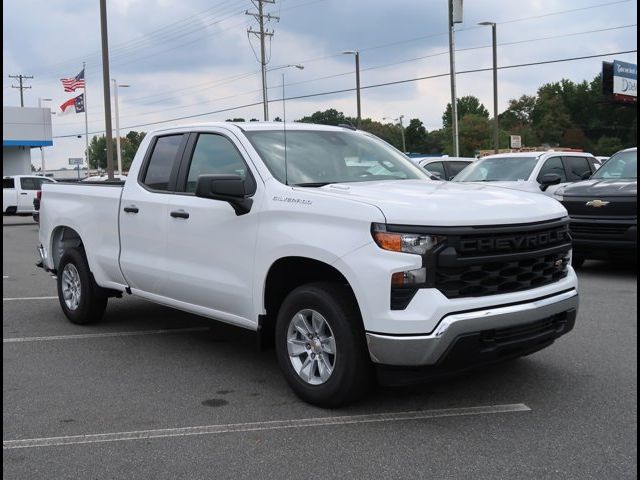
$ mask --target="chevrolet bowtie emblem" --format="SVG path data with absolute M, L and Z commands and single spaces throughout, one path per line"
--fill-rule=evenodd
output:
M 606 206 L 610 203 L 609 201 L 605 201 L 597 199 L 586 202 L 586 206 L 595 207 L 593 208 L 598 208 Z

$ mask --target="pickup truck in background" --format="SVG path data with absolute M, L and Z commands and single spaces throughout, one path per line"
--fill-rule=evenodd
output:
M 391 385 L 420 381 L 482 365 L 526 355 L 546 347 L 573 328 L 578 308 L 577 280 L 572 268 L 567 212 L 558 201 L 541 195 L 487 186 L 433 181 L 403 154 L 371 134 L 346 128 L 303 124 L 225 122 L 168 128 L 149 133 L 140 145 L 125 183 L 44 185 L 40 210 L 40 265 L 56 276 L 60 306 L 71 322 L 85 324 L 101 319 L 109 298 L 128 294 L 257 332 L 262 342 L 273 343 L 286 381 L 303 400 L 324 407 L 336 407 L 357 400 L 375 380 Z
M 555 196 L 563 204 L 570 214 L 570 230 L 573 238 L 574 252 L 572 263 L 575 267 L 580 267 L 586 259 L 617 260 L 636 263 L 637 259 L 637 148 L 629 148 L 616 153 L 587 180 L 568 185 L 556 191 Z
M 33 210 L 33 204 L 36 192 L 40 191 L 42 183 L 56 183 L 53 179 L 41 176 L 29 175 L 17 175 L 13 176 L 3 176 L 3 213 L 8 214 L 31 214 Z

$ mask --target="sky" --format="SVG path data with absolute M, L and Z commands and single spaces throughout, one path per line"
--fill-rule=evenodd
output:
M 277 0 L 264 11 L 281 18 L 267 23 L 273 35 L 267 43 L 269 99 L 270 118 L 283 117 L 282 86 L 284 73 L 285 98 L 289 98 L 355 88 L 354 56 L 341 54 L 345 50 L 360 50 L 362 117 L 381 121 L 385 118 L 420 118 L 428 130 L 441 129 L 443 112 L 451 97 L 450 90 L 446 0 Z M 251 0 L 107 0 L 110 77 L 130 86 L 118 89 L 121 136 L 131 130 L 146 131 L 177 124 L 224 120 L 235 117 L 263 119 L 258 39 L 246 31 L 257 26 L 256 19 L 244 13 L 257 10 Z M 474 95 L 492 112 L 493 91 L 491 70 L 466 74 L 467 70 L 490 69 L 492 65 L 491 28 L 476 24 L 483 21 L 497 22 L 498 67 L 637 50 L 636 0 L 464 0 L 463 22 L 455 27 L 457 96 Z M 25 94 L 25 106 L 37 106 L 39 98 L 51 98 L 52 118 L 54 145 L 45 149 L 47 169 L 67 167 L 69 157 L 83 157 L 85 140 L 84 114 L 60 115 L 59 105 L 76 95 L 64 92 L 59 79 L 76 76 L 86 61 L 88 132 L 103 133 L 105 127 L 100 40 L 99 0 L 22 0 L 3 2 L 3 106 L 19 106 L 19 90 L 11 88 L 10 74 L 33 75 Z M 572 61 L 503 69 L 498 72 L 499 110 L 504 110 L 511 99 L 534 94 L 540 85 L 565 78 L 578 82 L 593 79 L 601 70 L 603 61 L 621 60 L 637 64 L 637 52 Z M 355 91 L 287 100 L 286 119 L 292 121 L 319 110 L 334 108 L 351 116 L 356 116 Z M 435 77 L 387 86 L 370 86 L 423 77 Z M 40 152 L 32 151 L 32 164 L 40 166 Z M 303 65 L 302 71 L 286 65 Z

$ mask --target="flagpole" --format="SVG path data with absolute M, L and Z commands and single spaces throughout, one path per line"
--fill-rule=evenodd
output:
M 86 147 L 85 160 L 87 164 L 87 172 L 89 172 L 89 151 L 88 128 L 87 98 L 86 87 L 87 81 L 86 68 L 86 64 L 87 63 L 83 62 L 84 84 L 84 102 L 85 124 L 85 137 Z

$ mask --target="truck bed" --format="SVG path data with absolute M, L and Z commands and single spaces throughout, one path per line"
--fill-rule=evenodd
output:
M 54 225 L 64 225 L 66 230 L 74 230 L 83 240 L 85 249 L 93 253 L 88 257 L 91 269 L 97 282 L 124 281 L 119 266 L 120 245 L 118 227 L 119 206 L 124 182 L 103 182 L 61 183 L 43 185 L 40 212 L 40 222 L 41 238 L 57 238 L 52 229 Z M 49 250 L 53 256 L 60 254 L 49 244 Z M 65 238 L 71 233 L 67 231 Z

